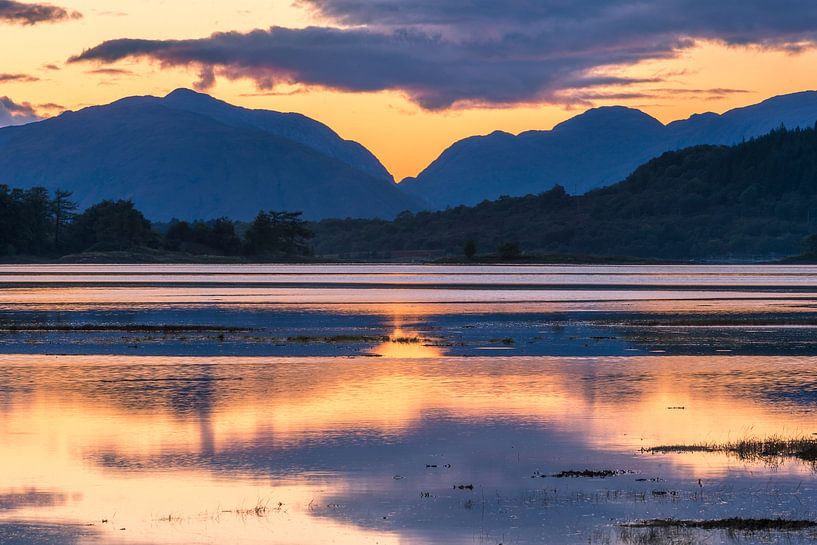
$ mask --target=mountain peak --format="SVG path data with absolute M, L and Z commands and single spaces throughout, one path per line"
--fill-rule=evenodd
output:
M 372 176 L 394 182 L 393 177 L 371 153 L 358 143 L 344 140 L 330 128 L 322 123 L 298 113 L 284 113 L 272 110 L 250 109 L 228 103 L 206 94 L 185 88 L 178 88 L 167 95 L 161 100 L 164 105 L 175 109 L 188 111 L 209 117 L 227 125 L 238 127 L 250 127 L 295 141 L 339 160 Z
M 183 105 L 194 105 L 199 104 L 203 105 L 220 104 L 227 104 L 207 94 L 198 92 L 187 88 L 178 88 L 166 95 L 162 100 L 167 103 Z
M 554 126 L 554 131 L 580 130 L 609 130 L 614 129 L 620 131 L 638 129 L 661 129 L 664 125 L 656 119 L 640 110 L 622 106 L 606 106 L 590 109 L 583 113 Z
M 405 188 L 439 209 L 460 204 L 474 204 L 503 195 L 538 194 L 560 183 L 572 193 L 581 193 L 622 180 L 642 163 L 667 151 L 700 144 L 730 145 L 767 133 L 783 124 L 787 127 L 813 127 L 817 118 L 817 91 L 808 91 L 771 98 L 761 103 L 719 114 L 709 112 L 665 125 L 641 110 L 619 106 L 602 107 L 591 109 L 548 130 L 523 132 L 517 137 L 469 138 L 454 144 Z
M 210 95 L 203 93 L 198 92 L 192 89 L 182 87 L 174 90 L 167 94 L 164 98 L 182 97 L 199 96 L 205 96 L 211 98 Z
M 166 220 L 172 217 L 190 219 L 226 216 L 236 219 L 250 219 L 260 208 L 278 210 L 300 210 L 310 219 L 329 217 L 390 217 L 406 209 L 419 209 L 419 201 L 399 190 L 381 163 L 360 144 L 342 139 L 326 125 L 302 115 L 241 108 L 189 89 L 178 89 L 164 97 L 136 95 L 107 105 L 91 107 L 13 131 L 0 129 L 0 171 L 6 181 L 22 188 L 38 185 L 53 189 L 55 183 L 75 193 L 79 206 L 88 206 L 102 199 L 131 198 L 151 219 Z
M 768 104 L 779 104 L 784 103 L 788 104 L 804 102 L 813 103 L 817 98 L 817 90 L 807 90 L 788 94 L 774 96 L 762 101 L 759 105 Z

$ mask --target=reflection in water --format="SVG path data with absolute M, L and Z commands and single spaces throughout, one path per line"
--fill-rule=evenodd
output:
M 391 323 L 391 329 L 388 341 L 379 344 L 372 349 L 372 353 L 381 357 L 400 359 L 422 359 L 439 358 L 443 356 L 444 352 L 441 347 L 435 345 L 435 339 L 428 336 L 426 332 L 422 332 L 410 329 L 404 322 L 404 315 L 400 305 L 389 306 L 392 310 Z
M 811 437 L 817 432 L 817 355 L 812 334 L 815 306 L 811 268 L 541 268 L 477 268 L 378 268 L 364 281 L 425 283 L 423 288 L 384 289 L 316 286 L 312 267 L 226 268 L 225 286 L 26 287 L 0 290 L 0 407 L 0 543 L 209 543 L 338 544 L 639 543 L 644 537 L 621 529 L 620 522 L 653 518 L 816 517 L 817 483 L 812 465 L 790 460 L 775 468 L 716 453 L 644 454 L 642 448 L 770 436 Z M 82 283 L 150 272 L 170 283 L 220 274 L 212 268 L 37 268 L 30 277 L 46 284 L 51 274 L 85 273 Z M 617 470 L 617 475 L 602 479 L 553 477 L 562 470 Z M 614 285 L 635 278 L 650 286 L 691 282 L 699 289 L 620 288 Z M 367 275 L 366 269 L 347 267 L 320 281 L 325 285 Z M 808 543 L 813 532 L 763 535 L 768 542 Z M 578 286 L 609 279 L 609 286 L 564 290 L 541 287 L 557 278 Z M 275 277 L 305 276 L 299 288 L 234 284 L 279 281 Z M 173 325 L 177 332 L 127 331 L 126 325 Z M 711 543 L 728 542 L 726 535 L 711 533 L 683 538 Z M 16 269 L 0 267 L 0 281 L 10 282 Z M 505 278 L 537 287 L 495 285 Z M 224 330 L 196 332 L 200 325 L 222 326 Z M 465 281 L 490 288 L 455 286 Z
M 490 509 L 490 531 L 514 532 L 521 540 L 532 538 L 540 524 L 501 516 L 503 511 L 532 510 L 568 543 L 574 513 L 637 516 L 689 509 L 723 514 L 735 507 L 759 509 L 756 491 L 770 485 L 768 468 L 715 454 L 654 456 L 637 453 L 643 445 L 726 440 L 751 434 L 806 434 L 817 428 L 811 404 L 778 395 L 802 381 L 813 383 L 817 377 L 814 359 L 691 358 L 507 359 L 427 360 L 393 359 L 311 360 L 6 356 L 2 361 L 2 382 L 11 393 L 0 427 L 0 480 L 4 488 L 0 516 L 8 520 L 85 523 L 129 528 L 104 539 L 131 542 L 231 542 L 239 534 L 242 542 L 307 543 L 399 542 L 402 537 L 423 541 L 424 519 L 451 543 L 467 542 L 463 521 L 474 522 L 464 505 L 476 495 L 449 488 L 457 484 L 473 484 L 504 498 Z M 773 472 L 778 509 L 799 511 L 796 502 L 816 491 L 800 482 L 813 478 L 809 466 L 791 462 Z M 633 507 L 634 491 L 664 486 L 692 496 L 699 477 L 713 488 L 711 502 L 727 502 L 723 507 L 693 501 L 687 506 L 649 499 Z M 546 474 L 587 467 L 634 470 L 638 474 L 595 482 L 530 480 L 536 471 Z M 569 494 L 619 493 L 622 500 L 596 505 L 574 505 L 526 504 L 551 488 L 575 491 Z M 464 520 L 417 502 L 424 491 L 440 509 L 461 505 Z M 662 479 L 643 486 L 635 478 Z M 746 500 L 735 489 L 753 491 Z

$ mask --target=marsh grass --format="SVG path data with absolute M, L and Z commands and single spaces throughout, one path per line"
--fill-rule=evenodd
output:
M 724 443 L 681 445 L 666 445 L 642 449 L 642 452 L 654 454 L 677 453 L 723 453 L 734 456 L 741 460 L 752 462 L 758 461 L 775 465 L 786 459 L 796 459 L 807 462 L 817 467 L 817 439 L 804 437 L 796 438 L 783 438 L 775 436 L 761 439 L 750 438 L 732 442 Z
M 128 332 L 161 333 L 167 334 L 178 333 L 213 332 L 234 333 L 255 331 L 251 328 L 206 325 L 144 324 L 78 324 L 74 325 L 52 324 L 1 324 L 0 332 L 14 333 L 19 332 Z
M 401 344 L 413 344 L 420 343 L 421 339 L 417 337 L 395 337 L 390 339 L 392 343 Z
M 246 519 L 251 517 L 264 518 L 276 513 L 285 513 L 284 502 L 278 502 L 271 505 L 272 501 L 269 499 L 258 499 L 254 505 L 249 507 L 243 507 L 235 509 L 219 509 L 214 516 L 204 517 L 207 518 L 220 519 L 222 514 L 230 514 L 242 519 Z
M 702 520 L 656 519 L 620 524 L 618 531 L 620 541 L 627 545 L 692 545 L 711 542 L 700 535 L 700 531 L 724 531 L 731 541 L 740 542 L 739 534 L 754 534 L 764 532 L 797 532 L 817 528 L 817 522 L 809 520 L 767 519 L 728 518 L 726 519 Z
M 698 545 L 701 541 L 696 541 L 691 534 L 690 530 L 676 527 L 653 527 L 645 528 L 628 526 L 624 526 L 619 528 L 618 534 L 621 542 L 627 545 Z
M 321 336 L 300 335 L 287 337 L 286 341 L 293 343 L 301 343 L 305 344 L 320 343 L 376 343 L 389 342 L 390 338 L 387 336 L 350 335 Z
M 389 342 L 397 344 L 419 344 L 424 340 L 418 337 L 393 337 L 377 335 L 340 335 L 326 336 L 304 335 L 286 337 L 285 342 L 307 344 L 318 344 L 323 343 L 332 344 L 355 343 L 384 343 Z
M 750 314 L 742 316 L 737 316 L 732 314 L 670 315 L 665 315 L 642 319 L 637 318 L 626 321 L 624 325 L 628 325 L 644 327 L 752 327 L 775 326 L 817 326 L 817 319 L 813 315 L 805 314 L 801 315 L 785 313 L 786 314 Z
M 773 519 L 762 518 L 758 519 L 733 517 L 725 519 L 705 520 L 659 519 L 648 520 L 625 524 L 624 527 L 633 528 L 679 528 L 709 530 L 720 530 L 749 532 L 772 531 L 795 531 L 813 528 L 817 527 L 817 522 L 810 520 L 797 520 L 777 518 Z
M 562 471 L 556 474 L 552 475 L 555 478 L 605 478 L 628 474 L 633 472 L 625 470 L 592 470 L 586 469 L 584 470 L 574 470 Z

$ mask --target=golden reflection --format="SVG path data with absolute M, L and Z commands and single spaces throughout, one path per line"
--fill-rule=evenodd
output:
M 403 321 L 405 316 L 411 316 L 411 311 L 407 312 L 409 305 L 389 305 L 388 309 L 392 316 L 392 330 L 389 340 L 372 348 L 371 353 L 387 358 L 398 359 L 414 359 L 437 358 L 444 356 L 442 348 L 434 345 L 434 339 L 411 329 L 404 329 Z M 416 312 L 417 308 L 411 310 Z
M 270 479 L 263 470 L 241 466 L 221 469 L 207 460 L 228 460 L 249 449 L 263 468 L 287 453 L 344 437 L 349 439 L 371 433 L 397 441 L 422 428 L 430 415 L 466 425 L 498 420 L 570 438 L 566 444 L 552 443 L 551 448 L 566 460 L 631 454 L 634 465 L 658 459 L 636 453 L 643 446 L 725 441 L 744 437 L 817 432 L 817 418 L 794 405 L 768 403 L 768 378 L 774 376 L 782 386 L 796 378 L 813 378 L 816 358 L 650 357 L 624 358 L 466 358 L 428 359 L 431 347 L 396 344 L 404 358 L 226 358 L 2 356 L 0 363 L 10 393 L 0 407 L 0 493 L 33 489 L 61 492 L 67 500 L 49 507 L 23 507 L 0 516 L 6 518 L 94 523 L 115 542 L 186 543 L 206 525 L 206 542 L 228 542 L 236 535 L 246 536 L 245 542 L 291 543 L 291 536 L 309 536 L 307 543 L 399 543 L 397 534 L 364 529 L 323 515 L 330 498 L 362 492 L 373 485 L 342 475 L 311 476 L 306 474 Z M 736 466 L 764 470 L 761 464 L 742 464 L 723 455 L 664 455 L 667 466 L 695 478 L 717 478 Z M 778 474 L 808 473 L 807 467 L 795 463 L 779 469 Z M 276 507 L 260 516 L 248 515 L 259 502 Z M 531 454 L 528 463 L 546 463 L 546 455 Z M 398 324 L 393 336 L 413 334 Z

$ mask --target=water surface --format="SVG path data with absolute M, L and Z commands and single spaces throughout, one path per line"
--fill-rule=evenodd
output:
M 640 543 L 651 536 L 623 525 L 652 518 L 817 517 L 817 482 L 812 464 L 793 460 L 749 461 L 718 453 L 648 454 L 642 450 L 656 445 L 724 442 L 747 437 L 817 435 L 817 267 L 442 267 L 357 265 L 341 266 L 0 266 L 0 543 L 237 543 L 309 544 Z M 718 531 L 654 536 L 668 542 L 808 543 L 817 536 L 809 531 L 730 536 Z M 606 478 L 558 478 L 557 473 L 587 469 L 619 472 Z

